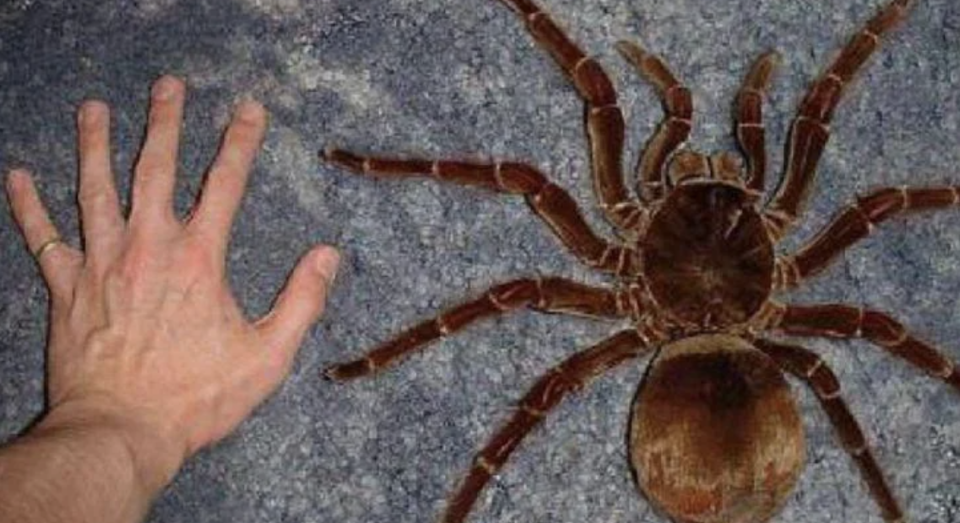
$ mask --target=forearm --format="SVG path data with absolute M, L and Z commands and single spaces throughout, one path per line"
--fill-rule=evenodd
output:
M 152 500 L 169 480 L 175 469 L 174 460 L 160 458 L 159 448 L 154 456 L 146 439 L 133 443 L 134 433 L 108 420 L 55 413 L 49 416 L 22 438 L 0 449 L 0 520 L 24 523 L 130 523 L 142 520 Z

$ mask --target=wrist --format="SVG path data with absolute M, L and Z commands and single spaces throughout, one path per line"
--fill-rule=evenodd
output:
M 136 408 L 124 408 L 111 402 L 90 399 L 86 400 L 68 400 L 54 406 L 31 432 L 34 436 L 55 435 L 71 435 L 101 438 L 102 443 L 111 445 L 117 458 L 126 461 L 132 471 L 132 479 L 137 482 L 145 495 L 152 498 L 160 492 L 173 478 L 186 458 L 186 450 L 173 436 L 173 431 L 165 428 L 160 423 L 150 423 L 149 416 L 137 412 Z

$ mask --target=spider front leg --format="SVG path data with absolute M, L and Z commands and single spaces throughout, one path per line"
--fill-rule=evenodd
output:
M 643 210 L 639 202 L 629 197 L 623 179 L 622 159 L 624 143 L 624 121 L 615 90 L 607 74 L 593 58 L 586 55 L 556 24 L 536 3 L 530 0 L 500 0 L 522 17 L 529 31 L 537 43 L 549 53 L 585 102 L 587 111 L 587 132 L 590 144 L 594 186 L 594 191 L 608 220 L 622 230 L 632 230 L 642 217 Z
M 500 428 L 476 456 L 472 467 L 449 502 L 440 522 L 445 523 L 461 523 L 466 519 L 479 494 L 490 479 L 501 469 L 511 454 L 531 431 L 539 425 L 549 411 L 559 404 L 569 394 L 581 390 L 592 380 L 611 368 L 637 357 L 650 348 L 647 343 L 635 330 L 626 330 L 619 333 L 588 349 L 571 356 L 538 380 L 522 399 L 519 406 L 506 424 Z
M 771 328 L 790 335 L 803 336 L 817 336 L 839 338 L 864 338 L 894 355 L 905 360 L 928 374 L 941 380 L 960 392 L 960 368 L 934 347 L 910 334 L 902 324 L 887 314 L 877 311 L 838 304 L 804 306 L 788 305 L 784 308 L 780 317 Z
M 480 298 L 460 305 L 409 329 L 368 353 L 361 359 L 334 365 L 325 370 L 325 375 L 329 378 L 340 381 L 367 376 L 380 371 L 404 357 L 424 348 L 427 344 L 454 333 L 479 320 L 496 316 L 525 307 L 540 311 L 608 318 L 639 317 L 642 313 L 634 288 L 616 291 L 591 287 L 572 281 L 560 278 L 519 279 L 492 287 Z
M 664 177 L 664 166 L 673 153 L 687 141 L 692 127 L 692 98 L 689 89 L 678 80 L 661 58 L 648 53 L 636 44 L 628 41 L 622 41 L 617 43 L 617 48 L 640 72 L 643 77 L 655 87 L 663 105 L 666 115 L 659 127 L 644 149 L 637 167 L 638 191 L 648 202 L 658 201 L 664 196 L 666 181 Z
M 859 425 L 840 395 L 840 384 L 836 376 L 827 364 L 816 354 L 805 348 L 759 339 L 754 342 L 757 347 L 773 359 L 781 368 L 807 383 L 811 387 L 827 415 L 844 447 L 855 462 L 868 486 L 870 493 L 880 508 L 884 520 L 890 522 L 902 522 L 903 513 L 868 445 L 867 441 Z
M 583 218 L 576 203 L 566 191 L 549 181 L 543 173 L 531 166 L 520 163 L 476 163 L 439 160 L 362 157 L 344 150 L 329 149 L 323 154 L 326 160 L 360 173 L 399 178 L 414 176 L 426 176 L 463 185 L 476 186 L 497 192 L 523 195 L 536 214 L 542 218 L 564 245 L 588 266 L 619 275 L 632 274 L 635 260 L 635 250 L 624 246 L 611 244 L 594 233 Z
M 808 198 L 815 176 L 819 160 L 830 135 L 829 127 L 835 110 L 841 99 L 845 88 L 879 46 L 881 37 L 897 26 L 905 17 L 913 0 L 893 0 L 867 23 L 865 27 L 853 37 L 830 66 L 806 93 L 791 127 L 789 143 L 786 154 L 786 172 L 776 193 L 767 208 L 766 215 L 773 226 L 776 237 L 782 237 L 798 218 Z
M 794 287 L 803 279 L 818 273 L 827 267 L 831 261 L 855 243 L 869 235 L 875 226 L 889 219 L 904 213 L 960 206 L 960 189 L 955 187 L 915 188 L 900 187 L 880 189 L 859 200 L 836 217 L 811 241 L 802 247 L 794 254 L 779 258 L 777 262 L 776 285 L 780 288 Z

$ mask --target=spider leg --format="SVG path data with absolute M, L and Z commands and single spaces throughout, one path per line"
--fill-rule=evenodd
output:
M 917 367 L 932 376 L 940 379 L 960 393 L 960 368 L 933 346 L 911 335 L 900 322 L 882 312 L 839 304 L 808 305 L 786 305 L 779 318 L 771 328 L 790 335 L 803 336 L 815 336 L 839 338 L 862 338 Z
M 518 279 L 492 287 L 480 298 L 460 305 L 444 312 L 438 316 L 410 328 L 366 354 L 363 358 L 331 366 L 324 371 L 328 378 L 340 381 L 367 376 L 379 372 L 404 357 L 424 348 L 427 344 L 457 332 L 469 325 L 483 319 L 501 315 L 514 310 L 525 307 L 540 311 L 606 318 L 640 317 L 642 311 L 633 289 L 618 291 L 597 288 L 561 278 Z
M 736 137 L 739 145 L 747 160 L 747 188 L 760 193 L 764 192 L 766 166 L 765 133 L 762 112 L 763 101 L 770 84 L 771 78 L 779 61 L 779 55 L 773 51 L 762 55 L 752 66 L 742 85 L 737 97 L 735 112 Z
M 902 213 L 944 208 L 960 205 L 960 188 L 952 187 L 918 188 L 903 187 L 878 189 L 850 206 L 833 219 L 830 224 L 794 254 L 778 258 L 775 284 L 780 288 L 794 287 L 804 278 L 817 274 L 828 266 L 830 262 L 852 245 L 870 234 L 875 226 Z
M 635 66 L 649 83 L 655 87 L 663 105 L 666 115 L 659 127 L 644 149 L 637 167 L 638 191 L 649 203 L 662 199 L 665 189 L 664 166 L 672 154 L 687 141 L 692 127 L 692 115 L 693 111 L 691 94 L 688 88 L 679 81 L 660 57 L 648 53 L 637 44 L 627 41 L 619 41 L 616 48 Z
M 501 469 L 511 454 L 531 431 L 539 425 L 549 411 L 556 406 L 569 394 L 583 389 L 592 380 L 607 370 L 638 356 L 649 348 L 647 341 L 633 329 L 619 333 L 586 350 L 573 355 L 541 377 L 526 394 L 507 423 L 500 428 L 476 456 L 473 465 L 456 492 L 450 499 L 440 522 L 444 523 L 459 523 L 465 520 L 480 493 L 489 480 Z
M 793 121 L 786 156 L 786 172 L 774 197 L 768 206 L 766 213 L 777 237 L 781 237 L 799 216 L 808 197 L 814 180 L 818 163 L 830 134 L 829 126 L 835 109 L 841 100 L 845 88 L 879 46 L 881 37 L 893 29 L 904 17 L 914 0 L 893 0 L 867 23 L 865 27 L 850 40 L 830 66 L 808 90 Z
M 635 250 L 624 246 L 611 244 L 594 233 L 583 218 L 576 203 L 566 191 L 549 181 L 543 173 L 528 165 L 520 163 L 476 163 L 439 160 L 362 157 L 347 151 L 329 148 L 324 154 L 326 160 L 359 173 L 374 174 L 378 176 L 400 178 L 414 176 L 426 176 L 463 185 L 476 186 L 497 192 L 523 195 L 536 214 L 545 221 L 562 243 L 583 262 L 592 268 L 621 275 L 632 273 Z
M 807 383 L 814 391 L 844 447 L 859 468 L 873 498 L 880 508 L 884 520 L 890 522 L 902 522 L 904 515 L 869 447 L 868 443 L 858 423 L 840 395 L 841 386 L 836 376 L 827 364 L 813 352 L 805 348 L 759 339 L 754 342 L 757 347 L 773 359 L 781 368 Z
M 595 59 L 586 55 L 533 0 L 500 0 L 523 18 L 530 33 L 538 44 L 550 54 L 586 103 L 587 115 L 587 134 L 590 142 L 594 187 L 594 191 L 600 201 L 600 206 L 611 223 L 622 229 L 629 230 L 635 227 L 642 215 L 642 206 L 639 202 L 629 197 L 623 179 L 622 157 L 624 142 L 624 121 L 621 109 L 618 105 L 616 92 L 608 76 Z

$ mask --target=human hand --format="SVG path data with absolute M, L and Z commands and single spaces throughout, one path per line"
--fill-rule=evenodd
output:
M 338 264 L 338 255 L 332 247 L 316 247 L 301 259 L 270 312 L 255 322 L 248 321 L 238 306 L 225 277 L 225 258 L 230 229 L 266 126 L 266 111 L 254 101 L 238 105 L 195 208 L 185 220 L 176 217 L 172 204 L 185 87 L 179 80 L 164 76 L 153 85 L 146 138 L 134 174 L 131 212 L 126 220 L 121 212 L 110 166 L 109 108 L 101 102 L 85 102 L 79 112 L 79 203 L 84 243 L 82 251 L 53 240 L 59 238 L 28 174 L 19 170 L 8 175 L 7 189 L 13 213 L 49 287 L 51 305 L 48 356 L 48 413 L 41 425 L 56 428 L 93 424 L 110 427 L 122 435 L 142 475 L 157 488 L 168 482 L 187 456 L 227 435 L 284 379 L 308 327 L 320 316 Z

